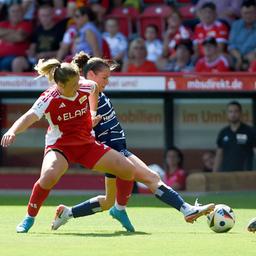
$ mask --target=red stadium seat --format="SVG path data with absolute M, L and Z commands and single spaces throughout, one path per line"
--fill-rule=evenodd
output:
M 142 14 L 143 15 L 155 16 L 162 17 L 160 16 L 165 17 L 166 17 L 170 15 L 171 14 L 173 10 L 170 6 L 164 4 L 160 4 L 158 5 L 152 5 L 145 8 Z
M 159 32 L 158 37 L 162 39 L 162 35 L 165 28 L 165 19 L 172 13 L 173 9 L 170 7 L 166 5 L 154 5 L 146 7 L 143 12 L 138 18 L 138 30 L 140 35 L 144 37 L 144 33 L 147 26 L 153 24 L 158 27 Z
M 118 20 L 120 32 L 122 32 L 125 36 L 129 37 L 132 33 L 132 29 L 136 22 L 139 14 L 138 10 L 132 7 L 117 7 L 116 9 L 115 7 L 107 17 L 108 18 L 114 18 Z
M 181 14 L 183 19 L 187 20 L 192 19 L 196 18 L 195 17 L 194 10 L 194 5 L 190 4 L 189 4 L 179 7 L 179 11 Z
M 136 8 L 132 7 L 118 7 L 114 8 L 111 12 L 110 15 L 114 15 L 128 17 L 133 19 L 131 20 L 136 20 L 139 14 L 139 12 Z
M 111 14 L 106 16 L 107 20 L 109 18 L 113 18 L 117 20 L 118 20 L 119 26 L 119 31 L 125 35 L 127 37 L 129 37 L 132 33 L 132 21 L 131 17 L 128 17 L 120 15 L 113 15 Z

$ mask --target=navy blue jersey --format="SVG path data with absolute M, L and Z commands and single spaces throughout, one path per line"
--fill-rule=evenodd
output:
M 101 115 L 102 117 L 101 121 L 100 121 L 94 129 L 96 140 L 97 140 L 115 149 L 119 151 L 121 150 L 120 145 L 123 145 L 122 148 L 126 148 L 125 134 L 118 120 L 114 109 L 112 104 L 111 104 L 110 100 L 104 93 L 100 93 L 98 103 L 97 115 Z M 119 145 L 118 150 L 115 146 Z

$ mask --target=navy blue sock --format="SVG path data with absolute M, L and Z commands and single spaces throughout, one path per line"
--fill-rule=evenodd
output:
M 184 201 L 180 195 L 175 191 L 171 188 L 165 185 L 162 185 L 156 190 L 155 195 L 156 197 L 163 202 L 175 208 L 180 211 L 181 206 L 184 204 Z
M 99 202 L 96 198 L 91 198 L 93 199 L 88 200 L 73 207 L 72 207 L 71 211 L 74 218 L 90 215 L 94 214 L 103 210 L 101 208 Z

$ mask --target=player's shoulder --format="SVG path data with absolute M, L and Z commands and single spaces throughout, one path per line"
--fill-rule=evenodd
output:
M 41 100 L 46 101 L 56 98 L 59 98 L 60 94 L 56 87 L 53 86 L 49 88 L 42 93 L 41 94 L 40 96 Z
M 84 77 L 80 76 L 79 83 L 79 90 L 83 92 L 87 92 L 90 93 L 96 86 L 96 82 L 95 82 L 91 80 L 85 79 Z

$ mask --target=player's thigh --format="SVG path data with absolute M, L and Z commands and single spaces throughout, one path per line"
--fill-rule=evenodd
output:
M 68 168 L 68 162 L 66 158 L 60 153 L 57 151 L 56 151 L 51 150 L 47 152 L 44 157 L 41 170 L 41 179 L 50 179 L 57 180 L 65 173 Z
M 131 161 L 129 160 L 124 156 L 118 152 L 112 149 L 111 149 L 102 156 L 97 162 L 94 166 L 93 169 L 99 171 L 99 172 L 108 173 L 115 175 L 121 178 L 126 180 L 130 180 L 134 178 L 135 167 Z
M 134 164 L 134 165 L 136 169 L 134 176 L 134 178 L 135 180 L 146 184 L 150 183 L 158 183 L 160 180 L 160 178 L 158 174 L 150 169 L 145 163 L 136 156 L 134 155 L 132 155 L 127 158 Z

